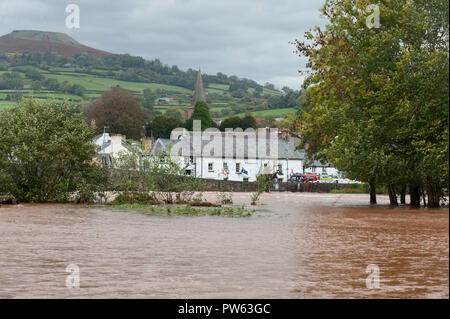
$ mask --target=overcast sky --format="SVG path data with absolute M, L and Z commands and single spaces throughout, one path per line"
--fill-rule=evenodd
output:
M 32 29 L 37 30 L 63 32 L 68 34 L 83 44 L 114 53 L 128 53 L 150 59 L 159 58 L 164 64 L 177 65 L 182 69 L 201 67 L 203 73 L 214 74 L 218 72 L 253 79 L 262 84 L 268 81 L 280 88 L 285 85 L 298 90 L 303 80 L 297 71 L 304 66 L 306 60 L 293 54 L 294 47 L 287 42 L 303 38 L 304 32 L 318 25 L 323 25 L 325 21 L 318 12 L 325 0 L 116 0 L 112 1 L 102 0 L 0 0 L 0 35 L 6 34 L 14 30 Z M 65 25 L 66 16 L 65 7 L 72 2 L 80 7 L 80 29 L 67 29 Z

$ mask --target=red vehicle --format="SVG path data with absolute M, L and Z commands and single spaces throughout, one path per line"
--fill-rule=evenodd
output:
M 303 174 L 297 173 L 293 175 L 292 175 L 290 179 L 292 183 L 293 182 L 310 183 L 319 181 L 316 174 Z
M 302 182 L 308 183 L 309 182 L 316 182 L 318 180 L 317 175 L 313 174 L 302 174 Z

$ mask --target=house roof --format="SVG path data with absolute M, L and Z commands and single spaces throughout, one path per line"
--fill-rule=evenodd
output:
M 165 138 L 158 138 L 153 144 L 151 149 L 150 154 L 154 154 L 160 152 L 169 152 L 170 150 L 170 145 L 178 141 L 173 141 L 169 139 Z
M 122 140 L 121 143 L 121 145 L 129 151 L 131 152 L 133 151 L 131 146 L 126 142 Z M 104 150 L 111 145 L 111 142 L 107 142 L 103 144 L 98 152 L 100 153 L 104 151 Z
M 272 158 L 268 155 L 260 156 L 258 150 L 262 142 L 261 139 L 256 138 L 256 143 L 249 143 L 248 139 L 245 134 L 235 134 L 229 135 L 230 140 L 225 141 L 225 139 L 222 140 L 221 149 L 221 153 L 215 154 L 212 152 L 206 154 L 205 146 L 213 141 L 214 137 L 209 136 L 209 139 L 202 139 L 203 157 L 222 158 L 224 154 L 228 157 L 241 158 L 255 158 L 254 155 L 258 154 L 257 158 Z M 269 150 L 269 144 L 276 141 L 278 148 L 278 159 L 295 159 L 302 160 L 305 158 L 305 154 L 304 150 L 297 150 L 298 141 L 294 139 L 288 141 L 281 138 L 270 139 L 268 138 L 263 138 L 266 142 L 266 149 Z M 159 138 L 154 144 L 151 152 L 152 154 L 163 151 L 169 153 L 172 146 L 177 145 L 177 147 L 185 150 L 190 149 L 190 155 L 194 155 L 193 138 L 186 138 L 178 140 L 174 140 L 163 138 Z M 226 155 L 225 152 L 225 143 L 230 143 L 233 148 Z M 183 156 L 189 156 L 184 154 L 179 154 Z M 212 148 L 212 143 L 209 147 Z

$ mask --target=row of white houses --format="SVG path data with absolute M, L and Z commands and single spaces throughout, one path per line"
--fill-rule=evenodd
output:
M 172 153 L 172 158 L 179 162 L 180 166 L 184 168 L 186 175 L 193 175 L 200 178 L 237 181 L 255 181 L 258 174 L 262 172 L 267 173 L 279 172 L 278 177 L 281 181 L 287 181 L 293 173 L 310 173 L 337 178 L 341 177 L 339 172 L 335 168 L 317 161 L 310 165 L 306 166 L 305 151 L 295 149 L 299 142 L 298 138 L 288 135 L 253 139 L 244 132 L 222 133 L 208 134 L 197 144 L 191 133 L 183 134 L 172 134 L 171 139 L 159 138 L 152 145 L 150 152 L 147 156 L 160 152 Z M 110 164 L 121 153 L 140 151 L 135 145 L 128 144 L 121 135 L 97 135 L 95 142 L 98 147 L 98 158 L 105 164 Z M 221 150 L 214 152 L 208 146 L 213 138 L 222 138 Z M 275 153 L 270 151 L 258 152 L 264 145 L 259 143 L 265 143 L 267 147 L 274 144 Z M 231 138 L 227 141 L 232 141 L 225 150 L 225 138 Z M 201 146 L 201 151 L 194 152 L 194 148 Z M 146 152 L 140 150 L 144 157 Z

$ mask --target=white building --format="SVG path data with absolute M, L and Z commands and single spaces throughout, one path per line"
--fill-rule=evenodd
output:
M 111 136 L 107 133 L 96 136 L 94 139 L 94 143 L 98 146 L 97 153 L 97 159 L 104 164 L 111 165 L 114 158 L 118 158 L 120 154 L 128 154 L 136 151 L 133 146 L 129 144 L 125 141 L 125 137 L 120 134 L 112 134 Z
M 227 137 L 231 138 L 232 142 L 232 149 L 228 151 L 227 156 L 225 156 L 225 141 L 222 145 L 222 151 L 217 153 L 205 151 L 207 145 L 211 140 L 201 140 L 201 152 L 193 153 L 193 145 L 192 132 L 188 137 L 185 135 L 172 136 L 172 139 L 157 139 L 153 145 L 151 153 L 162 152 L 170 153 L 172 148 L 182 149 L 181 153 L 178 153 L 177 160 L 184 169 L 187 175 L 194 175 L 200 178 L 237 181 L 256 181 L 256 176 L 260 173 L 272 173 L 279 170 L 278 178 L 285 183 L 290 177 L 291 173 L 301 173 L 310 172 L 318 174 L 326 174 L 330 175 L 337 174 L 336 169 L 319 163 L 319 162 L 313 164 L 315 165 L 307 169 L 304 165 L 305 161 L 305 151 L 295 149 L 299 142 L 297 138 L 286 138 L 277 137 L 275 140 L 268 138 L 263 141 L 260 138 L 255 141 L 250 140 L 250 143 L 254 143 L 257 145 L 249 145 L 249 140 L 245 133 L 240 132 L 224 133 L 216 133 L 222 136 L 223 140 Z M 268 144 L 275 142 L 277 143 L 276 154 L 262 155 L 257 152 L 260 141 Z M 253 156 L 252 149 L 256 152 L 256 156 Z
M 335 168 L 331 166 L 327 163 L 320 163 L 322 162 L 315 160 L 317 161 L 313 161 L 313 163 L 309 164 L 305 161 L 305 166 L 304 173 L 309 174 L 314 174 L 318 175 L 322 177 L 331 177 L 335 179 L 341 178 L 342 177 L 342 173 L 340 172 Z
M 104 134 L 97 135 L 94 139 L 94 144 L 99 147 L 103 146 L 103 144 L 110 141 L 111 139 L 109 133 L 102 133 Z
M 158 98 L 154 101 L 158 102 L 169 103 L 174 102 L 176 101 L 172 98 L 168 97 L 160 97 L 162 98 Z

